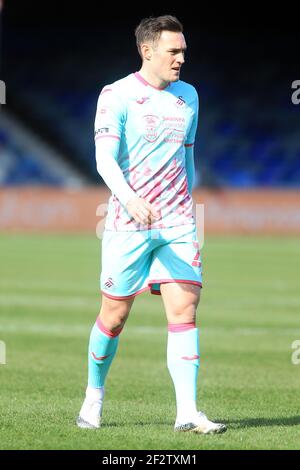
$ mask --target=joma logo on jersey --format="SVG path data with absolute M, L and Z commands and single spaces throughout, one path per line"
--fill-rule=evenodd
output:
M 114 286 L 114 282 L 112 278 L 110 276 L 105 283 L 105 285 L 104 283 L 105 287 L 110 288 L 113 286 Z
M 136 100 L 137 103 L 139 104 L 143 104 L 151 98 L 147 97 L 143 97 L 141 98 Z

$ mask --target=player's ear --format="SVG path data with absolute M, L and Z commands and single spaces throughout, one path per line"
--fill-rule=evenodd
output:
M 146 60 L 151 60 L 152 54 L 152 49 L 150 45 L 148 44 L 142 44 L 141 46 L 141 50 L 143 58 Z

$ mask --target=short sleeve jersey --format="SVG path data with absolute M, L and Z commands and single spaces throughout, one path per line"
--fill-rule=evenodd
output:
M 198 96 L 194 87 L 182 81 L 173 82 L 163 89 L 155 88 L 149 84 L 137 72 L 104 87 L 99 97 L 95 122 L 95 137 L 96 145 L 100 144 L 100 158 L 101 156 L 101 144 L 110 149 L 118 163 L 128 184 L 136 194 L 153 204 L 161 218 L 152 224 L 150 228 L 164 228 L 193 223 L 192 199 L 188 189 L 185 162 L 185 148 L 194 144 L 198 115 Z M 110 197 L 105 229 L 109 230 L 126 231 L 133 231 L 141 229 L 113 193 Z

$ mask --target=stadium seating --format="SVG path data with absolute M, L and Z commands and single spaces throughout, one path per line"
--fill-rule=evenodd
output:
M 289 100 L 288 90 L 278 90 L 276 83 L 285 82 L 276 63 L 266 62 L 261 72 L 260 79 L 247 82 L 245 67 L 235 68 L 236 77 L 230 76 L 230 70 L 224 68 L 224 77 L 212 72 L 215 65 L 204 58 L 200 64 L 193 63 L 183 75 L 196 86 L 200 97 L 199 127 L 195 149 L 197 180 L 199 184 L 244 188 L 265 186 L 270 187 L 297 187 L 300 183 L 299 111 Z M 22 40 L 22 51 L 26 50 L 26 42 L 31 54 L 29 58 L 19 52 L 19 73 L 10 76 L 10 87 L 14 93 L 14 104 L 16 112 L 20 109 L 30 109 L 31 124 L 36 130 L 46 133 L 53 143 L 63 149 L 69 160 L 88 175 L 91 182 L 99 181 L 94 156 L 93 125 L 98 95 L 103 85 L 137 69 L 133 59 L 114 61 L 113 55 L 98 59 L 96 34 L 91 31 L 81 46 L 77 39 L 75 54 L 71 48 L 60 51 L 58 39 L 50 31 L 44 33 L 44 40 L 39 43 L 34 41 L 29 32 Z M 31 182 L 40 181 L 56 185 L 60 182 L 46 174 L 40 166 L 9 141 L 9 136 L 0 134 L 0 144 L 13 156 L 2 171 L 1 184 L 17 184 L 23 181 Z M 42 60 L 40 68 L 36 67 L 37 59 Z M 276 75 L 276 81 L 269 80 Z
M 37 155 L 32 155 L 16 144 L 12 135 L 0 128 L 0 186 L 31 185 L 40 185 L 61 186 L 64 184 L 64 180 L 58 176 L 51 173 L 48 168 L 46 168 L 42 161 L 40 162 Z

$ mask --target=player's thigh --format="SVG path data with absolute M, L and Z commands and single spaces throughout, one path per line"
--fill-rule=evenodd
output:
M 151 269 L 154 277 L 160 285 L 160 291 L 162 295 L 167 317 L 169 322 L 190 322 L 195 320 L 196 311 L 200 298 L 200 292 L 202 284 L 202 267 L 198 241 L 194 224 L 185 226 L 175 227 L 163 231 L 166 243 L 160 247 L 155 252 L 155 258 Z
M 100 287 L 103 294 L 109 298 L 116 300 L 124 300 L 139 293 L 148 288 L 147 280 L 152 259 L 151 248 L 148 231 L 140 231 L 136 232 L 104 232 L 102 243 L 102 268 L 100 282 Z
M 112 331 L 117 328 L 123 327 L 129 315 L 132 305 L 134 301 L 134 297 L 126 299 L 117 300 L 113 299 L 103 296 L 102 299 L 101 309 L 99 314 L 101 321 L 106 328 Z
M 162 283 L 160 288 L 168 323 L 190 323 L 196 321 L 196 312 L 200 299 L 201 291 L 201 287 L 190 283 L 178 282 L 170 282 L 166 283 Z
M 155 291 L 159 291 L 161 286 L 165 283 L 173 282 L 184 283 L 202 287 L 202 267 L 198 241 L 194 224 L 189 225 L 169 228 L 161 231 L 164 242 L 154 250 L 152 263 L 150 273 L 150 278 L 149 283 Z

